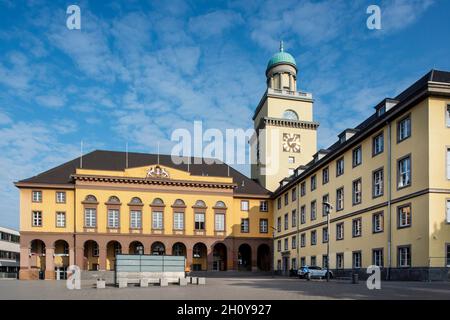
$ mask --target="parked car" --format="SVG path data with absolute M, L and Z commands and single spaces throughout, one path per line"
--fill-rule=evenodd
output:
M 309 280 L 313 278 L 320 278 L 318 279 L 326 278 L 327 274 L 327 270 L 317 266 L 303 266 L 298 270 L 298 274 L 299 278 L 304 278 Z M 333 274 L 332 271 L 329 271 L 330 278 L 333 278 Z

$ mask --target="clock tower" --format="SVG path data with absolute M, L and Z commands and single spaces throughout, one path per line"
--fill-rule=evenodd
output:
M 280 181 L 294 174 L 294 170 L 300 166 L 308 163 L 313 157 L 317 150 L 317 128 L 319 124 L 313 121 L 313 101 L 312 94 L 303 92 L 297 90 L 297 64 L 292 55 L 284 51 L 283 42 L 281 42 L 279 51 L 269 60 L 266 70 L 267 88 L 256 109 L 253 117 L 255 134 L 250 140 L 251 148 L 251 172 L 252 178 L 258 180 L 260 184 L 272 192 L 280 186 Z

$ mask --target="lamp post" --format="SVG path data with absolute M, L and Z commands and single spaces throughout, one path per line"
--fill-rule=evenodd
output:
M 327 271 L 326 278 L 328 283 L 330 279 L 329 265 L 330 257 L 330 244 L 329 246 L 330 240 L 330 215 L 332 211 L 333 207 L 330 203 L 326 202 L 322 202 L 324 203 L 322 204 L 328 208 L 327 213 Z
M 274 242 L 275 238 L 275 234 L 276 228 L 275 228 L 272 226 L 270 226 L 272 230 L 272 269 L 271 267 L 272 278 L 274 278 L 274 274 L 275 260 L 275 244 Z

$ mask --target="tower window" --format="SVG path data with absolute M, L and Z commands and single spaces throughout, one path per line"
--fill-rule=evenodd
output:
M 283 114 L 283 118 L 285 119 L 292 120 L 297 120 L 299 119 L 297 113 L 295 111 L 288 109 L 290 110 L 286 110 Z

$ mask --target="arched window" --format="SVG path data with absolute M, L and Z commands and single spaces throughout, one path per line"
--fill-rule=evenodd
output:
M 185 205 L 184 201 L 180 199 L 176 199 L 174 203 L 175 206 L 185 206 Z
M 86 202 L 97 202 L 97 200 L 95 196 L 93 195 L 87 195 L 85 199 Z
M 109 203 L 120 203 L 120 199 L 116 196 L 111 196 L 108 200 Z
M 287 110 L 283 113 L 283 117 L 284 119 L 293 120 L 299 120 L 297 113 L 294 111 L 289 109 Z
M 164 204 L 163 200 L 159 198 L 155 198 L 152 202 L 152 205 L 164 205 Z
M 197 200 L 195 204 L 196 207 L 206 207 L 206 206 L 205 202 L 201 200 Z
M 134 197 L 132 198 L 130 203 L 135 204 L 142 204 L 142 200 L 138 197 Z
M 215 205 L 215 207 L 221 208 L 225 208 L 226 206 L 224 202 L 222 201 L 217 201 Z

